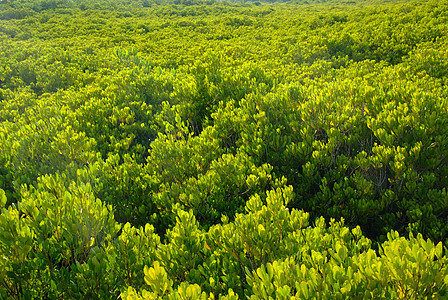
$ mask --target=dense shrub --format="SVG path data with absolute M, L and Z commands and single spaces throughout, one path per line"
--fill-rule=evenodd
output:
M 0 299 L 118 299 L 237 299 L 446 298 L 448 283 L 446 243 L 448 239 L 448 182 L 447 1 L 299 1 L 295 3 L 188 1 L 7 1 L 0 1 Z

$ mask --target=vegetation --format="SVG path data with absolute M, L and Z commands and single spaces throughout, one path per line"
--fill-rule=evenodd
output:
M 194 0 L 93 1 L 47 0 L 2 0 L 0 6 L 0 299 L 11 299 L 285 299 L 443 299 L 448 293 L 448 33 L 448 0 L 409 1 L 389 0 L 266 2 L 226 2 Z

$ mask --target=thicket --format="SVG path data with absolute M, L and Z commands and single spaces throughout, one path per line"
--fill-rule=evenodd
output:
M 0 10 L 0 298 L 5 299 L 160 299 L 341 299 L 404 299 L 448 297 L 448 210 L 448 0 L 410 1 L 300 1 L 296 3 L 250 3 L 175 1 L 168 3 L 153 1 L 2 1 Z

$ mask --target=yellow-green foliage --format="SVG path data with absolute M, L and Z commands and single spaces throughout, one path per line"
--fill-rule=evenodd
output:
M 90 1 L 2 0 L 0 10 L 0 299 L 291 299 L 401 299 L 446 298 L 448 286 L 447 263 L 448 219 L 448 1 L 312 0 L 283 3 L 253 2 L 238 3 L 209 0 L 96 0 Z

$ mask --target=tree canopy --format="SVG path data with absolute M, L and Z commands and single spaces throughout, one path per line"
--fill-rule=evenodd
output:
M 316 299 L 355 298 L 378 299 L 444 298 L 448 290 L 448 191 L 448 0 L 409 1 L 394 0 L 235 2 L 205 0 L 142 1 L 2 0 L 0 10 L 0 298 L 5 299 L 141 299 Z

